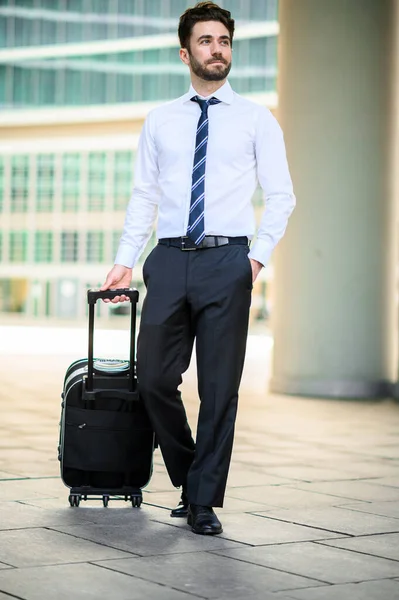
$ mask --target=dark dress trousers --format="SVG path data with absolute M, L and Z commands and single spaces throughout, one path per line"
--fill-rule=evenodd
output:
M 143 305 L 138 343 L 137 365 L 140 393 L 144 401 L 157 436 L 168 473 L 174 486 L 187 485 L 188 502 L 205 506 L 222 507 L 232 450 L 239 389 L 245 354 L 252 285 L 252 270 L 248 255 L 248 245 L 230 245 L 186 251 L 174 246 L 158 244 L 145 261 L 143 272 L 147 293 Z M 179 390 L 183 374 L 189 366 L 194 340 L 196 345 L 198 391 L 200 404 L 196 439 L 194 443 Z

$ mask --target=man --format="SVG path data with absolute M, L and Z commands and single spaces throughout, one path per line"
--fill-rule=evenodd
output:
M 137 365 L 139 389 L 156 433 L 168 473 L 174 486 L 183 488 L 181 501 L 171 516 L 185 516 L 194 533 L 214 535 L 222 532 L 222 526 L 212 507 L 222 507 L 231 456 L 239 388 L 245 353 L 252 285 L 284 231 L 295 203 L 281 129 L 267 109 L 234 93 L 226 79 L 231 68 L 234 22 L 229 12 L 210 2 L 201 2 L 181 15 L 179 26 L 180 58 L 190 69 L 191 86 L 187 94 L 151 111 L 146 119 L 140 139 L 135 168 L 135 186 L 127 211 L 124 229 L 114 266 L 101 289 L 129 287 L 134 265 L 150 237 L 156 215 L 159 242 L 144 263 L 143 272 L 147 293 L 143 306 L 138 344 Z M 194 444 L 178 388 L 189 365 L 194 339 L 196 343 L 198 386 L 200 405 L 196 440 Z M 251 200 L 258 181 L 264 190 L 266 207 L 254 244 L 249 253 L 249 241 L 254 235 L 254 216 Z M 114 302 L 128 300 L 121 294 Z

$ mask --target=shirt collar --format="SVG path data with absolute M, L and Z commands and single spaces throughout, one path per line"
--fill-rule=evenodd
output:
M 224 85 L 211 95 L 211 97 L 214 97 L 223 102 L 227 104 L 232 104 L 233 102 L 234 93 L 228 81 L 226 81 Z M 194 88 L 191 84 L 188 92 L 182 96 L 182 102 L 186 102 L 190 101 L 192 97 L 198 95 L 198 94 Z

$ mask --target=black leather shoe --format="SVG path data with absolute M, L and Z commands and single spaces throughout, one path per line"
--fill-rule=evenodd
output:
M 198 534 L 207 535 L 216 535 L 222 533 L 223 529 L 221 523 L 211 507 L 192 504 L 189 504 L 188 510 L 187 521 L 188 525 L 190 525 L 193 532 Z
M 181 495 L 181 499 L 179 503 L 176 508 L 172 509 L 170 515 L 171 517 L 186 518 L 187 518 L 188 510 L 188 501 L 186 493 L 184 489 L 183 490 Z

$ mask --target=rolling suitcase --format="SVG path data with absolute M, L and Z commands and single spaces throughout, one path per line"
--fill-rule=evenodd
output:
M 88 290 L 89 316 L 89 333 L 88 358 L 76 361 L 70 365 L 66 372 L 62 394 L 60 432 L 58 455 L 60 462 L 61 477 L 65 485 L 70 488 L 69 501 L 71 506 L 79 506 L 81 499 L 86 500 L 91 497 L 103 499 L 103 505 L 107 507 L 110 495 L 129 502 L 135 507 L 140 507 L 142 500 L 142 488 L 146 486 L 151 477 L 155 437 L 148 417 L 137 391 L 137 380 L 135 372 L 135 328 L 138 291 L 134 289 L 105 291 Z M 97 299 L 112 298 L 122 293 L 129 297 L 131 305 L 130 361 L 112 359 L 93 359 L 94 313 Z

